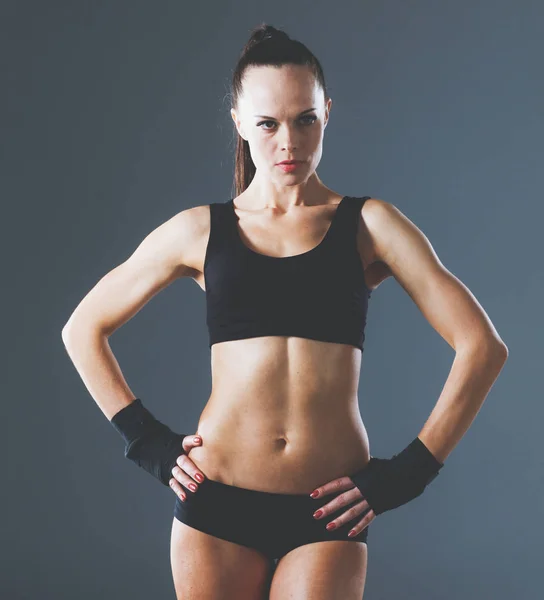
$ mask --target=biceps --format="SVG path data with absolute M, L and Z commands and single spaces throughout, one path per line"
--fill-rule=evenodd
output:
M 500 339 L 496 330 L 485 311 L 468 287 L 440 263 L 435 263 L 423 282 L 415 289 L 407 291 L 430 324 L 453 349 L 458 350 L 464 346 L 483 344 L 492 338 Z
M 108 336 L 134 316 L 151 298 L 168 285 L 176 278 L 176 272 L 165 265 L 150 258 L 140 260 L 135 252 L 129 259 L 112 270 L 102 277 L 79 304 L 70 318 L 68 325 L 79 323 L 100 331 Z
M 135 315 L 150 299 L 176 279 L 192 274 L 194 269 L 187 264 L 186 256 L 200 230 L 194 226 L 193 209 L 188 209 L 179 213 L 148 234 L 128 259 L 105 275 L 82 300 L 73 313 L 65 327 L 66 332 L 77 322 L 86 327 L 91 327 L 109 335 Z

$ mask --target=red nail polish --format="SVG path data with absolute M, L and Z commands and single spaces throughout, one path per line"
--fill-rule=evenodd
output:
M 335 529 L 336 528 L 336 524 L 334 523 L 329 523 L 326 527 L 326 529 L 330 531 L 331 530 Z
M 315 490 L 309 495 L 313 498 L 315 498 L 319 496 L 319 491 L 317 490 Z

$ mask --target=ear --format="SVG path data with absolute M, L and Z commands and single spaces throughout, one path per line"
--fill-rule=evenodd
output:
M 243 132 L 243 129 L 240 121 L 238 118 L 234 109 L 231 109 L 231 116 L 234 122 L 239 135 L 245 140 L 247 141 L 247 139 Z
M 328 122 L 330 112 L 332 105 L 332 98 L 329 98 L 325 106 L 325 119 L 324 128 L 325 128 Z

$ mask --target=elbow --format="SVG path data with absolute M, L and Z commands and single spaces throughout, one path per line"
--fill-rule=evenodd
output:
M 61 338 L 65 346 L 67 345 L 69 334 L 69 323 L 66 323 L 61 332 Z
M 502 357 L 504 363 L 507 359 L 508 358 L 509 352 L 508 348 L 504 342 L 501 342 L 499 351 Z
M 61 333 L 61 337 L 63 342 L 66 347 L 72 338 L 73 340 L 73 333 L 75 329 L 74 325 L 74 321 L 72 317 L 70 318 L 63 327 Z
M 496 333 L 489 341 L 490 351 L 505 363 L 508 357 L 509 351 L 507 346 L 500 336 Z
M 465 351 L 498 363 L 505 363 L 508 357 L 509 353 L 508 347 L 500 337 L 496 336 L 480 336 L 476 339 L 473 339 L 469 342 L 463 345 L 459 345 L 458 349 L 463 352 Z
M 62 329 L 61 334 L 61 338 L 65 344 L 68 337 L 70 324 L 70 321 L 68 321 L 64 326 Z
M 63 328 L 61 333 L 61 337 L 64 347 L 70 356 L 74 345 L 74 341 L 77 337 L 72 326 L 68 322 Z
M 507 345 L 499 338 L 498 340 L 494 338 L 486 345 L 486 354 L 489 358 L 489 359 L 501 364 L 502 365 L 506 362 L 509 352 Z
M 66 349 L 68 350 L 73 347 L 77 340 L 83 338 L 88 339 L 88 337 L 101 336 L 108 337 L 108 335 L 99 328 L 88 323 L 83 323 L 79 321 L 70 320 L 63 326 L 61 333 L 61 338 Z

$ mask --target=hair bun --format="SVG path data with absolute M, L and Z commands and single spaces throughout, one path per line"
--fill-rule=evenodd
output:
M 291 38 L 284 32 L 271 25 L 263 24 L 262 24 L 253 30 L 250 38 L 246 45 L 246 51 L 258 44 L 268 40 L 275 41 L 290 41 Z

